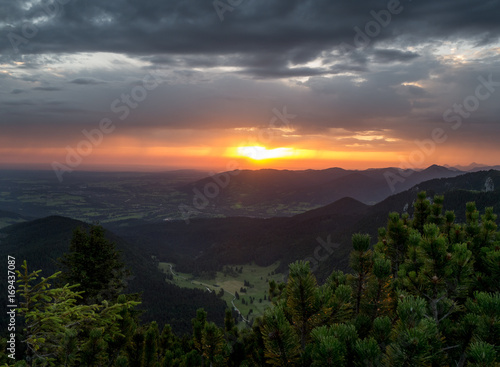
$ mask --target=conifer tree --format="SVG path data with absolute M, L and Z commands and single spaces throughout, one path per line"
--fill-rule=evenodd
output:
M 427 199 L 425 190 L 418 193 L 416 202 L 414 204 L 414 212 L 413 227 L 421 233 L 423 233 L 424 224 L 426 224 L 429 216 L 431 213 L 431 205 L 429 200 Z
M 270 364 L 284 367 L 296 365 L 299 357 L 299 352 L 300 340 L 285 316 L 283 305 L 266 309 L 263 319 L 263 324 L 261 328 L 265 346 L 265 356 Z
M 161 333 L 159 341 L 159 347 L 160 353 L 164 355 L 167 351 L 173 349 L 174 346 L 175 336 L 173 333 L 172 328 L 169 324 L 165 324 Z
M 397 278 L 400 264 L 403 262 L 408 248 L 410 233 L 409 219 L 406 214 L 402 217 L 397 213 L 390 213 L 387 228 L 383 228 L 379 229 L 379 242 L 377 246 L 378 251 L 384 253 L 391 264 L 393 278 Z
M 95 328 L 91 330 L 87 342 L 83 346 L 81 356 L 81 361 L 82 365 L 90 367 L 98 367 L 104 365 L 108 359 L 108 355 L 106 354 L 107 344 L 103 337 L 103 333 L 102 329 Z
M 335 336 L 331 328 L 324 326 L 312 330 L 312 334 L 313 346 L 312 345 L 311 360 L 312 360 L 311 367 L 324 367 L 344 366 L 345 364 L 347 351 L 345 347 Z
M 440 344 L 440 340 L 435 338 L 437 333 L 437 327 L 435 321 L 427 316 L 425 299 L 409 296 L 401 300 L 398 305 L 397 312 L 398 319 L 393 331 L 393 342 L 387 347 L 387 351 L 384 360 L 385 365 L 407 367 L 431 365 L 431 361 L 433 357 L 434 344 Z
M 130 367 L 143 367 L 144 355 L 145 340 L 144 331 L 142 328 L 137 328 L 133 336 L 132 335 L 132 340 L 130 344 L 127 348 L 127 354 L 129 362 Z
M 194 347 L 200 355 L 204 354 L 203 331 L 207 321 L 207 312 L 202 309 L 197 309 L 196 317 L 192 319 L 193 335 L 193 339 Z
M 347 367 L 370 366 L 459 366 L 498 366 L 500 361 L 499 343 L 500 337 L 500 234 L 493 209 L 488 207 L 481 216 L 474 203 L 466 204 L 466 223 L 457 225 L 453 211 L 443 213 L 444 198 L 436 196 L 431 204 L 424 193 L 420 193 L 415 204 L 414 218 L 391 212 L 386 228 L 379 230 L 379 241 L 371 251 L 369 235 L 356 234 L 352 236 L 353 248 L 350 262 L 353 275 L 334 270 L 325 283 L 319 286 L 307 263 L 300 261 L 290 264 L 288 283 L 269 282 L 269 292 L 273 304 L 246 330 L 237 330 L 231 311 L 227 310 L 223 329 L 207 320 L 207 313 L 200 308 L 192 321 L 193 335 L 176 338 L 169 325 L 165 326 L 160 336 L 156 322 L 140 327 L 132 306 L 137 305 L 121 294 L 114 303 L 104 301 L 99 304 L 80 304 L 76 301 L 83 294 L 76 284 L 52 287 L 58 275 L 40 279 L 37 272 L 29 273 L 26 264 L 18 274 L 22 301 L 19 311 L 26 325 L 22 340 L 27 346 L 29 366 L 198 366 L 342 366 Z M 84 233 L 75 233 L 76 242 L 88 235 Z M 27 366 L 21 360 L 15 367 Z
M 224 340 L 224 335 L 222 331 L 212 322 L 206 322 L 202 332 L 203 358 L 207 366 L 213 367 L 218 366 L 226 366 L 227 351 L 226 346 Z
M 446 219 L 445 218 L 442 213 L 444 200 L 444 196 L 440 196 L 436 195 L 433 199 L 433 202 L 430 207 L 429 213 L 430 213 L 427 219 L 428 224 L 429 223 L 434 224 L 440 227 L 444 224 Z
M 350 264 L 355 273 L 352 279 L 354 286 L 355 305 L 354 311 L 355 315 L 359 315 L 361 308 L 361 302 L 366 290 L 368 281 L 369 281 L 373 263 L 372 251 L 369 249 L 370 243 L 370 239 L 369 235 L 355 234 L 352 237 L 353 250 L 350 257 Z
M 374 255 L 373 268 L 372 270 L 373 274 L 372 281 L 369 285 L 371 296 L 371 301 L 368 306 L 372 311 L 371 319 L 372 321 L 380 315 L 382 314 L 386 314 L 390 308 L 390 305 L 388 300 L 391 290 L 390 291 L 391 268 L 391 262 L 382 254 L 377 251 Z
M 59 259 L 61 265 L 63 270 L 61 277 L 63 281 L 72 284 L 78 284 L 76 289 L 83 292 L 81 302 L 87 304 L 99 303 L 103 300 L 115 301 L 117 296 L 125 288 L 125 276 L 129 274 L 120 258 L 119 252 L 115 248 L 115 244 L 105 239 L 105 232 L 103 227 L 98 225 L 92 225 L 88 233 L 82 228 L 77 228 L 74 232 L 71 242 L 69 252 Z
M 290 312 L 293 325 L 297 328 L 297 334 L 299 335 L 302 350 L 304 350 L 310 331 L 313 327 L 314 323 L 313 316 L 317 311 L 315 304 L 316 280 L 310 271 L 309 265 L 303 262 L 295 262 L 289 266 L 290 270 L 288 283 L 286 288 L 287 300 L 286 304 L 289 312 Z
M 144 367 L 158 367 L 160 360 L 159 352 L 158 347 L 159 337 L 159 332 L 157 324 L 154 320 L 150 325 L 145 334 L 144 359 Z
M 109 364 L 119 363 L 117 359 L 124 360 L 125 356 L 120 356 L 121 352 L 126 350 L 130 343 L 138 325 L 137 312 L 133 308 L 122 307 L 119 313 L 120 317 L 117 321 L 117 325 L 120 331 L 120 334 L 115 336 L 112 340 L 108 340 L 108 348 Z M 117 303 L 126 303 L 127 299 L 126 295 L 120 294 L 117 299 Z
M 60 272 L 39 280 L 39 271 L 29 272 L 26 260 L 22 266 L 22 272 L 17 271 L 21 302 L 18 311 L 20 316 L 24 318 L 24 339 L 27 349 L 28 365 L 71 365 L 83 361 L 90 365 L 98 363 L 103 360 L 107 360 L 106 345 L 105 339 L 112 340 L 122 334 L 118 322 L 121 318 L 120 313 L 124 308 L 132 308 L 139 302 L 130 301 L 109 305 L 105 300 L 102 304 L 84 305 L 78 305 L 77 301 L 81 293 L 74 290 L 76 285 L 71 286 L 67 284 L 61 287 L 54 288 L 52 283 L 56 283 Z

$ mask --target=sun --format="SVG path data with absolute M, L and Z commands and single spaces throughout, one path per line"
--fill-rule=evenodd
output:
M 268 149 L 264 147 L 260 146 L 243 146 L 236 149 L 236 154 L 237 156 L 249 158 L 253 160 L 258 160 L 273 159 L 289 157 L 294 155 L 294 149 L 281 147 L 280 148 Z

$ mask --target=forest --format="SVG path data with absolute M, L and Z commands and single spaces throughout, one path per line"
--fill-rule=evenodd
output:
M 0 354 L 0 365 L 7 366 L 131 366 L 138 367 L 191 366 L 500 366 L 500 312 L 500 237 L 493 208 L 488 207 L 481 214 L 473 201 L 465 204 L 465 223 L 457 223 L 454 211 L 443 212 L 444 197 L 437 195 L 430 199 L 421 191 L 414 202 L 412 215 L 390 212 L 386 225 L 378 230 L 378 238 L 373 242 L 369 234 L 353 233 L 348 272 L 333 270 L 325 282 L 318 282 L 306 261 L 297 261 L 290 264 L 286 283 L 270 282 L 268 295 L 273 305 L 247 329 L 237 329 L 232 311 L 226 310 L 223 327 L 207 320 L 207 311 L 200 309 L 192 315 L 191 334 L 177 335 L 170 325 L 155 321 L 140 323 L 140 293 L 126 293 L 126 278 L 130 277 L 112 242 L 105 239 L 103 227 L 76 230 L 71 240 L 70 250 L 58 260 L 60 271 L 44 278 L 25 261 L 17 274 L 17 329 L 13 343 L 7 334 L 1 341 L 2 351 L 15 350 L 10 354 Z

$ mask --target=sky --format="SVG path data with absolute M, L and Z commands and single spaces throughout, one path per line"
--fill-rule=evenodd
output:
M 442 0 L 339 1 L 325 0 L 110 0 L 30 0 L 22 1 L 0 0 L 0 167 L 50 169 L 63 173 L 79 170 L 149 170 L 191 168 L 221 171 L 232 168 L 321 169 L 331 167 L 358 169 L 381 167 L 423 168 L 433 164 L 466 165 L 475 162 L 491 165 L 499 164 L 500 110 L 500 1 Z

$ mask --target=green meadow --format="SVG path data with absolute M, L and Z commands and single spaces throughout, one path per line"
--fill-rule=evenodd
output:
M 235 271 L 218 271 L 214 278 L 200 277 L 195 277 L 193 274 L 177 272 L 174 264 L 164 262 L 160 262 L 159 267 L 164 273 L 173 275 L 173 279 L 168 281 L 180 287 L 204 289 L 208 292 L 215 292 L 219 295 L 222 289 L 224 293 L 222 297 L 226 302 L 229 308 L 233 309 L 233 303 L 247 321 L 262 315 L 265 310 L 270 304 L 268 297 L 269 281 L 274 280 L 277 282 L 283 281 L 283 274 L 274 272 L 279 265 L 279 263 L 264 267 L 253 264 L 241 265 L 228 265 L 223 268 L 232 269 Z M 236 292 L 239 297 L 235 298 Z M 245 323 L 240 323 L 241 327 Z

